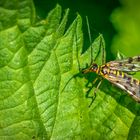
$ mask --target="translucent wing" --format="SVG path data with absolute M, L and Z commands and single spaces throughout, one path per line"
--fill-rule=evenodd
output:
M 113 61 L 111 61 L 106 64 L 110 69 L 123 71 L 128 72 L 133 72 L 140 71 L 140 56 L 136 56 L 134 57 L 130 57 L 125 59 Z
M 129 93 L 129 94 L 132 98 L 138 102 L 140 102 L 140 84 L 139 80 L 135 79 L 127 74 L 120 71 L 117 71 L 118 75 L 117 73 L 117 77 L 114 73 L 113 75 L 113 72 L 109 74 L 106 76 L 103 77 L 108 80 L 112 83 L 128 93 Z

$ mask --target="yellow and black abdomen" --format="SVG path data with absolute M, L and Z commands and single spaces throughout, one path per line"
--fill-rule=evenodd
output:
M 98 73 L 103 77 L 112 83 L 125 91 L 129 93 L 129 95 L 131 95 L 136 101 L 140 102 L 140 81 L 132 77 L 126 73 L 123 72 L 118 70 L 111 69 L 106 65 L 102 65 L 104 66 L 99 67 Z

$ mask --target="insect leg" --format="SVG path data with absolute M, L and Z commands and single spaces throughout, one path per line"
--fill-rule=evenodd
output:
M 95 99 L 96 97 L 96 93 L 100 86 L 102 82 L 102 80 L 100 81 L 99 82 L 93 93 L 92 100 L 89 106 L 90 107 Z M 93 82 L 96 80 L 97 82 L 96 78 Z
M 102 82 L 102 79 L 98 84 L 95 90 L 94 89 L 94 94 L 96 97 L 96 93 L 100 86 Z

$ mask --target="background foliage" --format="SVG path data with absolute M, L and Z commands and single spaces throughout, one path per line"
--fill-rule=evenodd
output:
M 87 26 L 85 16 L 88 16 L 89 20 L 90 27 L 91 33 L 91 37 L 93 41 L 96 37 L 97 37 L 99 33 L 102 33 L 104 36 L 106 43 L 106 48 L 108 48 L 107 55 L 107 59 L 110 60 L 115 57 L 111 54 L 110 47 L 111 45 L 113 36 L 116 32 L 110 20 L 110 16 L 115 8 L 119 6 L 120 6 L 120 2 L 117 0 L 106 0 L 108 1 L 100 0 L 91 0 L 83 1 L 79 0 L 73 1 L 69 0 L 65 1 L 61 0 L 53 0 L 55 1 L 47 0 L 40 1 L 38 0 L 34 0 L 35 2 L 36 8 L 38 13 L 40 17 L 45 17 L 47 12 L 52 9 L 55 5 L 57 3 L 58 3 L 62 6 L 63 10 L 67 8 L 70 8 L 71 11 L 69 15 L 69 21 L 67 22 L 71 22 L 74 18 L 77 12 L 82 16 L 83 22 L 83 26 L 82 30 L 84 31 L 84 49 L 86 49 L 90 44 L 89 38 L 89 34 L 87 31 Z

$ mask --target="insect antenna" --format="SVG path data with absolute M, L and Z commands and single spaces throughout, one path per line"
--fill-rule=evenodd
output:
M 91 56 L 90 60 L 91 58 L 90 66 L 93 62 L 93 51 L 91 45 L 92 45 L 91 34 L 90 30 L 88 17 L 86 15 L 86 21 L 88 33 L 89 40 L 90 42 L 90 46 L 91 52 L 90 50 L 91 54 L 90 56 Z
M 100 48 L 102 51 L 102 65 L 106 63 L 106 57 L 105 46 L 104 48 L 105 44 L 104 45 L 105 41 L 104 43 L 102 36 L 100 42 Z M 99 35 L 101 36 L 101 34 Z M 102 48 L 102 46 L 103 46 L 103 47 Z
M 90 54 L 91 52 L 90 57 L 91 55 L 90 61 L 91 59 L 90 65 L 92 65 L 94 61 L 93 58 L 93 51 L 92 42 L 90 29 L 88 17 L 86 15 L 86 20 L 88 35 L 90 43 Z M 86 97 L 91 99 L 91 102 L 88 107 L 92 107 L 91 106 L 94 101 L 96 97 L 96 90 L 94 91 L 94 95 L 92 96 L 89 95 L 92 88 L 93 88 L 93 83 L 91 89 L 90 88 L 86 95 Z M 98 78 L 96 78 L 95 80 L 96 82 Z

